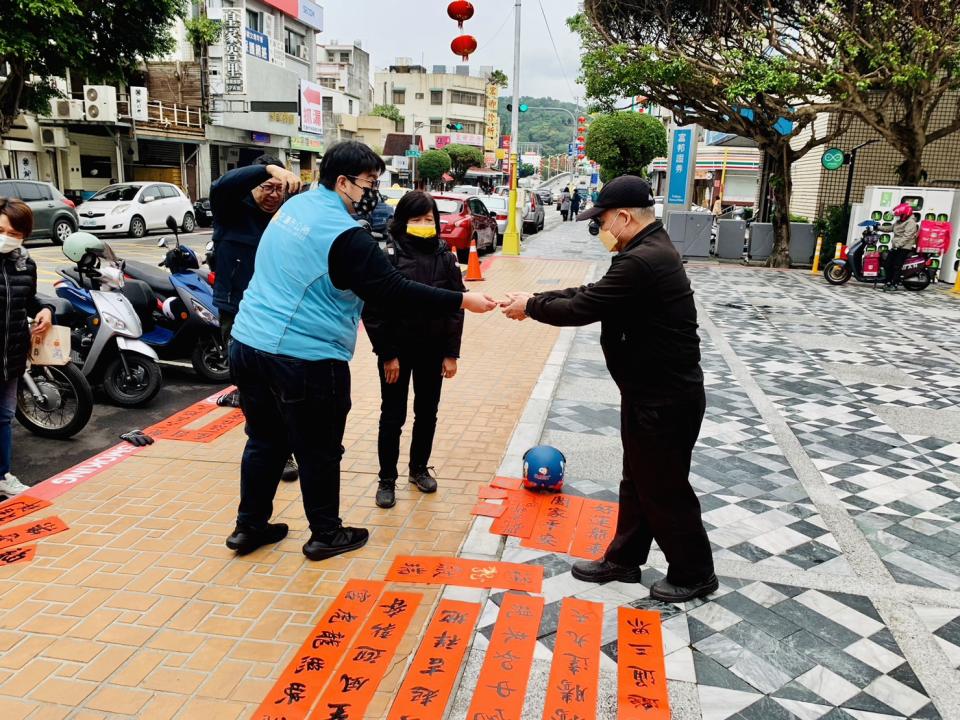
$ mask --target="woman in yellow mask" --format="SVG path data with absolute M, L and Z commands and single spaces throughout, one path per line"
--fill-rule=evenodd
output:
M 453 378 L 457 371 L 464 317 L 463 311 L 441 316 L 400 314 L 388 308 L 367 305 L 363 312 L 363 321 L 377 358 L 382 400 L 378 439 L 379 479 L 376 502 L 380 508 L 394 507 L 398 471 L 400 439 L 406 417 L 409 387 L 412 379 L 414 394 L 414 416 L 409 463 L 409 482 L 422 492 L 434 493 L 438 486 L 429 463 L 435 431 L 443 378 Z M 450 290 L 465 291 L 460 268 L 455 255 L 440 238 L 440 216 L 435 200 L 423 191 L 412 191 L 403 196 L 397 204 L 385 251 L 396 269 L 416 282 Z

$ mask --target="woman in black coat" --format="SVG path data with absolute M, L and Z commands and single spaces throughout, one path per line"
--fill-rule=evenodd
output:
M 406 416 L 409 387 L 412 378 L 414 393 L 414 418 L 409 463 L 409 479 L 421 492 L 434 493 L 438 486 L 428 466 L 435 432 L 443 378 L 453 378 L 457 371 L 464 317 L 462 310 L 443 317 L 404 315 L 368 304 L 363 311 L 363 321 L 378 361 L 382 400 L 378 439 L 379 479 L 376 501 L 379 507 L 388 508 L 395 504 L 400 439 Z M 433 198 L 423 191 L 410 191 L 398 202 L 390 228 L 386 251 L 393 265 L 407 277 L 421 283 L 450 290 L 465 291 L 460 268 L 455 256 L 440 237 L 439 211 Z
M 0 380 L 0 495 L 13 496 L 29 489 L 10 473 L 12 458 L 12 421 L 16 412 L 18 382 L 26 367 L 31 341 L 31 334 L 44 334 L 52 325 L 52 312 L 37 300 L 37 268 L 21 245 L 33 230 L 32 210 L 23 201 L 0 197 L 0 320 L 3 324 L 3 334 L 0 338 L 0 369 L 2 373 Z M 36 315 L 32 332 L 29 326 L 29 315 Z

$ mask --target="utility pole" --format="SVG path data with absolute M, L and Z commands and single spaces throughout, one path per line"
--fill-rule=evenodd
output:
M 520 255 L 520 236 L 518 230 L 517 205 L 518 155 L 519 141 L 519 100 L 520 50 L 521 28 L 521 8 L 522 0 L 515 0 L 514 8 L 515 20 L 514 58 L 512 84 L 511 139 L 509 156 L 511 173 L 510 182 L 508 217 L 507 225 L 505 230 L 502 251 L 503 255 L 516 256 Z

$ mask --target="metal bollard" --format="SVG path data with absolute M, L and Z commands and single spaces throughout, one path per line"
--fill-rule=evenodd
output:
M 835 252 L 834 259 L 839 259 L 841 256 L 842 249 L 843 243 L 839 242 L 837 242 L 835 248 Z
M 823 239 L 822 235 L 817 237 L 817 238 L 811 273 L 815 275 L 818 274 L 819 270 L 820 257 L 822 248 Z

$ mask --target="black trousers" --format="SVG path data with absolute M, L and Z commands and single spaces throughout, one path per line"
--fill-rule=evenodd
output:
M 910 248 L 893 248 L 888 253 L 885 259 L 885 267 L 884 265 L 886 283 L 895 284 L 899 283 L 901 275 L 903 263 L 912 251 Z
M 341 360 L 307 361 L 261 352 L 235 340 L 230 343 L 230 366 L 233 382 L 237 385 L 245 418 L 247 440 L 242 459 L 240 496 L 237 524 L 254 529 L 263 528 L 273 514 L 273 502 L 287 458 L 294 452 L 299 465 L 299 479 L 305 514 L 312 532 L 329 531 L 339 527 L 340 463 L 344 450 L 342 443 L 347 416 L 351 407 L 351 386 L 349 365 Z
M 441 395 L 443 352 L 434 350 L 425 350 L 403 353 L 399 355 L 400 368 L 398 381 L 392 384 L 386 384 L 383 363 L 378 361 L 382 397 L 378 439 L 379 475 L 381 479 L 398 479 L 398 465 L 402 429 L 406 421 L 409 387 L 412 379 L 414 395 L 414 419 L 410 449 L 409 468 L 413 471 L 425 469 L 429 463 L 437 422 L 437 413 Z
M 645 406 L 623 396 L 621 411 L 621 434 L 624 452 L 623 475 L 619 492 L 619 513 L 616 533 L 604 556 L 619 565 L 634 566 L 645 563 L 654 539 L 669 563 L 667 580 L 680 586 L 698 583 L 713 574 L 712 552 L 702 520 L 699 501 L 689 482 L 691 455 L 699 433 L 705 409 L 705 398 L 702 391 L 692 397 L 664 407 Z

